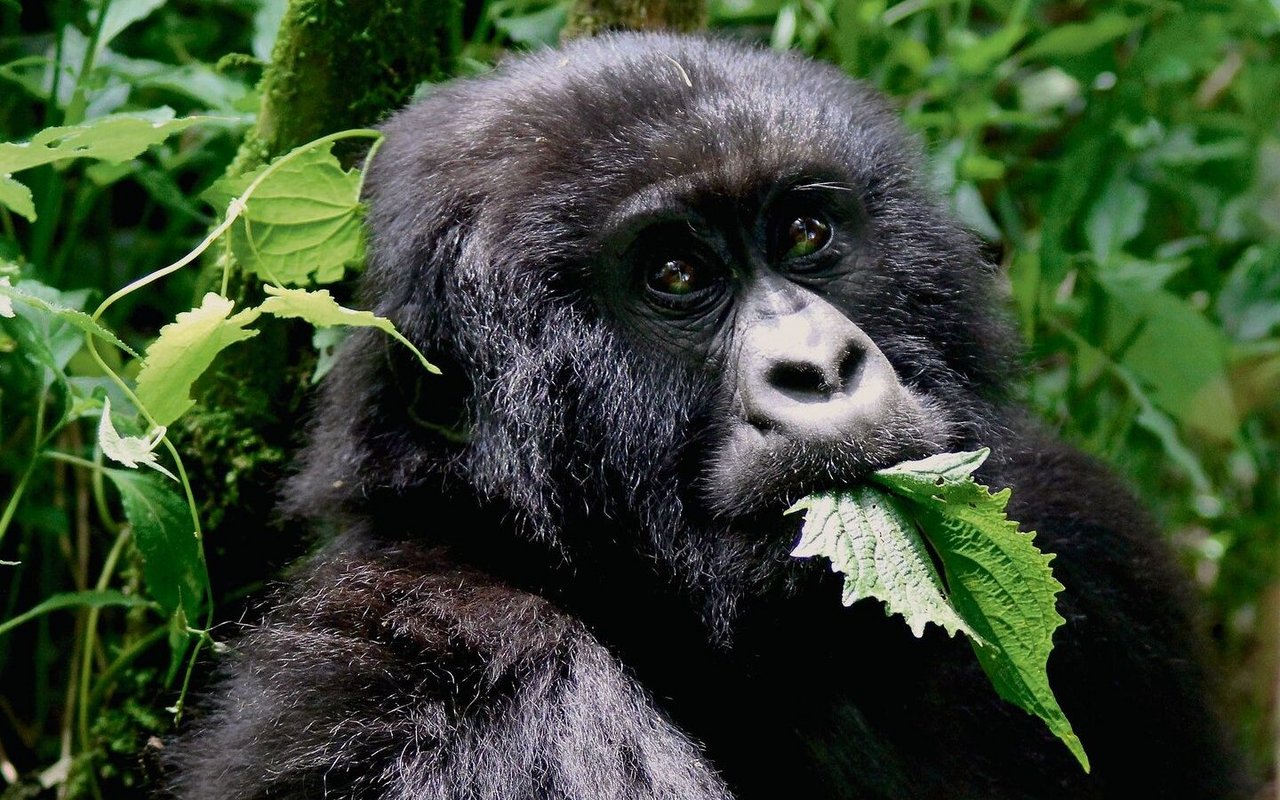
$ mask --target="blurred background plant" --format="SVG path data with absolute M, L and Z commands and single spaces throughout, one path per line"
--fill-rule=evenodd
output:
M 1116 465 L 1154 508 L 1202 593 L 1205 624 L 1226 674 L 1231 716 L 1261 775 L 1275 774 L 1280 650 L 1280 4 L 1276 0 L 1051 2 L 1020 0 L 712 0 L 705 18 L 711 28 L 832 61 L 888 93 L 929 148 L 928 174 L 1008 276 L 1009 305 L 1029 348 L 1025 400 L 1062 435 Z M 193 509 L 206 536 L 205 554 L 142 533 L 186 511 L 182 490 L 105 468 L 98 438 L 104 403 L 122 435 L 150 433 L 106 369 L 132 380 L 139 364 L 123 348 L 100 346 L 101 362 L 85 347 L 86 309 L 189 252 L 222 214 L 199 197 L 225 174 L 239 174 L 301 142 L 276 138 L 281 104 L 298 93 L 262 79 L 271 62 L 293 57 L 276 39 L 286 0 L 0 0 L 0 141 L 23 142 L 52 126 L 92 125 L 122 114 L 145 115 L 159 133 L 124 147 L 101 137 L 77 146 L 73 130 L 43 134 L 58 157 L 30 164 L 30 149 L 0 147 L 0 784 L 3 798 L 141 795 L 190 673 L 198 685 L 209 669 L 192 651 L 232 632 L 205 622 L 235 620 L 275 572 L 307 547 L 301 533 L 269 524 L 273 482 L 287 464 L 312 376 L 321 372 L 336 340 L 328 328 L 300 341 L 295 330 L 253 339 L 253 357 L 220 363 L 197 383 L 198 408 L 169 432 L 187 462 Z M 489 0 L 433 6 L 433 62 L 410 69 L 388 57 L 388 75 L 482 73 L 507 51 L 553 44 L 575 11 L 567 1 Z M 198 305 L 211 280 L 195 268 L 178 271 L 114 302 L 100 321 L 139 354 L 177 314 Z M 404 95 L 383 92 L 376 105 L 342 104 L 354 126 Z M 325 24 L 326 0 L 295 0 L 295 16 Z M 164 587 L 184 579 L 208 597 L 168 596 Z M 361 46 L 374 53 L 383 40 L 368 36 Z M 163 122 L 197 113 L 198 124 Z M 305 88 L 306 68 L 290 72 Z

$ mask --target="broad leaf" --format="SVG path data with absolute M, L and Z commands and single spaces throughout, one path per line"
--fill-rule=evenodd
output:
M 1141 232 L 1150 197 L 1146 189 L 1130 180 L 1121 172 L 1116 172 L 1090 211 L 1085 226 L 1087 240 L 1095 262 L 1102 267 L 1110 266 L 1123 247 Z
M 1107 43 L 1126 35 L 1142 24 L 1142 19 L 1131 19 L 1115 13 L 1103 13 L 1086 23 L 1072 23 L 1056 26 L 1023 51 L 1020 55 L 1025 59 L 1057 59 L 1085 54 Z
M 1019 532 L 1018 525 L 1004 514 L 1011 493 L 1008 488 L 994 494 L 970 477 L 990 453 L 985 449 L 972 453 L 944 454 L 874 472 L 871 479 L 910 501 L 923 531 L 941 558 L 954 607 L 991 647 L 974 646 L 974 651 L 997 692 L 1003 698 L 1040 717 L 1088 771 L 1089 760 L 1048 684 L 1047 667 L 1054 631 L 1065 622 L 1056 609 L 1056 596 L 1063 588 L 1048 568 L 1053 556 L 1042 553 L 1033 544 L 1034 532 Z
M 208 582 L 207 573 L 188 504 L 172 485 L 168 485 L 149 475 L 117 469 L 105 469 L 104 474 L 119 490 L 125 515 L 133 529 L 135 543 L 143 560 L 143 577 L 149 594 L 171 615 L 181 609 L 188 619 L 197 618 L 206 594 Z
M 947 454 L 905 463 L 871 474 L 872 486 L 813 496 L 796 505 L 808 510 L 797 555 L 821 554 L 833 559 L 833 568 L 846 573 L 846 601 L 869 595 L 884 600 L 892 612 L 902 613 L 917 636 L 930 620 L 953 632 L 961 629 L 970 635 L 976 657 L 1000 696 L 1042 719 L 1088 771 L 1088 758 L 1048 685 L 1047 666 L 1054 632 L 1065 621 L 1056 611 L 1056 596 L 1063 588 L 1048 568 L 1052 556 L 1041 553 L 1033 544 L 1034 533 L 1023 533 L 1004 513 L 1010 494 L 1008 488 L 993 495 L 971 477 L 989 454 L 985 451 Z M 945 588 L 941 585 L 918 532 L 923 534 L 942 562 Z M 951 622 L 940 608 L 949 603 Z
M 417 347 L 399 332 L 391 321 L 367 311 L 352 310 L 338 304 L 327 290 L 313 290 L 281 288 L 268 285 L 264 287 L 269 296 L 258 309 L 263 312 L 284 318 L 301 318 L 317 327 L 347 326 L 354 327 L 373 327 L 383 331 L 410 349 L 426 369 L 438 374 L 439 370 L 429 362 Z
M 36 214 L 30 190 L 10 177 L 14 172 L 69 159 L 82 158 L 118 163 L 134 158 L 153 145 L 201 120 L 198 116 L 173 120 L 171 108 L 147 115 L 126 114 L 103 117 L 85 125 L 45 128 L 26 143 L 0 143 L 0 204 L 35 222 Z
M 0 279 L 0 316 L 14 316 L 14 314 L 3 314 L 5 308 L 12 308 L 11 303 L 16 300 L 49 313 L 88 334 L 98 337 L 137 358 L 137 353 L 109 330 L 95 321 L 87 314 L 82 311 L 45 299 L 31 292 L 31 286 L 41 286 L 32 282 L 23 281 L 18 287 L 9 286 L 8 278 Z
M 101 28 L 97 40 L 98 54 L 128 26 L 142 19 L 164 4 L 165 0 L 110 0 L 105 19 L 101 20 Z M 101 12 L 101 6 L 106 5 L 106 0 L 101 0 L 96 4 L 99 8 L 96 13 L 90 13 L 90 26 L 96 26 L 100 22 L 97 18 Z
M 33 222 L 37 219 L 33 196 L 29 188 L 16 180 L 10 175 L 0 174 L 0 206 L 5 207 Z
M 219 353 L 228 346 L 256 335 L 257 331 L 244 329 L 260 315 L 259 309 L 247 309 L 230 317 L 234 302 L 211 292 L 204 296 L 201 306 L 188 312 L 179 313 L 175 321 L 163 327 L 158 338 L 148 347 L 137 380 L 136 394 L 156 424 L 162 426 L 169 426 L 194 404 L 191 394 L 193 384 L 208 368 Z
M 358 198 L 360 175 L 357 170 L 344 170 L 331 152 L 331 144 L 318 147 L 306 145 L 248 174 L 219 180 L 201 196 L 222 212 L 268 169 L 272 172 L 254 190 L 230 232 L 232 253 L 244 268 L 272 282 L 290 285 L 333 282 L 341 278 L 347 266 L 360 263 L 363 258 L 362 208 Z
M 956 613 L 947 601 L 941 580 L 922 540 L 894 497 L 868 486 L 859 486 L 842 493 L 828 492 L 811 495 L 793 506 L 788 512 L 806 510 L 801 540 L 791 554 L 797 557 L 824 556 L 831 561 L 832 570 L 845 573 L 843 601 L 846 606 L 870 596 L 884 601 L 887 614 L 901 614 L 916 637 L 922 636 L 926 624 L 933 621 L 952 634 L 962 631 L 976 638 L 976 634 Z
M 1107 306 L 1107 332 L 1104 349 L 1141 381 L 1157 404 L 1184 424 L 1224 441 L 1233 439 L 1239 427 L 1239 418 L 1228 380 L 1228 348 L 1226 338 L 1220 329 L 1185 300 L 1167 291 L 1152 291 L 1124 284 L 1103 274 L 1099 281 L 1112 301 Z

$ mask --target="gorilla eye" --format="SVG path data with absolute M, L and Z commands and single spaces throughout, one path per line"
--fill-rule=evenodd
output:
M 689 295 L 708 287 L 714 282 L 713 272 L 701 264 L 681 259 L 672 259 L 658 265 L 651 271 L 647 278 L 647 284 L 650 289 L 661 294 L 681 297 Z
M 782 259 L 791 260 L 811 255 L 823 249 L 831 239 L 831 228 L 827 223 L 814 217 L 802 216 L 791 221 L 783 238 L 782 247 L 786 248 Z

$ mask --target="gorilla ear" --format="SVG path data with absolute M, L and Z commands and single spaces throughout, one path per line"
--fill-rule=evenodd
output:
M 321 388 L 295 474 L 283 486 L 281 510 L 290 517 L 320 519 L 361 508 L 386 491 L 403 492 L 417 484 L 458 447 L 457 434 L 449 432 L 461 426 L 470 385 L 447 343 L 455 340 L 445 285 L 463 250 L 470 213 L 464 182 L 477 179 L 447 168 L 439 154 L 451 152 L 448 126 L 432 122 L 458 116 L 438 107 L 444 99 L 403 110 L 383 126 L 387 139 L 366 169 L 365 186 L 367 245 L 367 267 L 358 284 L 358 306 L 388 318 L 444 372 L 442 376 L 429 375 L 406 349 L 376 329 L 359 329 L 345 342 Z
M 406 360 L 403 347 L 375 329 L 360 329 L 345 342 L 337 364 L 324 379 L 304 445 L 296 460 L 299 470 L 283 485 L 281 510 L 287 517 L 314 520 L 337 517 L 362 509 L 388 491 L 403 493 L 418 484 L 456 448 L 458 437 L 450 429 L 466 427 L 461 420 L 467 391 L 458 367 L 433 354 L 430 358 L 445 371 L 441 377 L 427 373 L 411 354 Z M 424 416 L 429 413 L 454 418 L 438 420 Z

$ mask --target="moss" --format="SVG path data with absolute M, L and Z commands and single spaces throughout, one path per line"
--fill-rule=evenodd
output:
M 419 83 L 447 76 L 459 44 L 461 12 L 459 0 L 411 0 L 399 4 L 380 0 L 294 0 L 286 14 L 271 62 L 261 85 L 263 100 L 255 135 L 265 144 L 265 154 L 271 158 L 328 132 L 375 123 L 389 111 L 405 103 Z
M 706 3 L 702 0 L 578 0 L 572 9 L 563 35 L 567 38 L 592 35 L 611 29 L 660 30 L 693 31 L 706 25 Z
M 261 100 L 257 124 L 247 135 L 226 174 L 240 175 L 299 145 L 335 131 L 372 125 L 409 100 L 419 83 L 446 77 L 460 47 L 461 0 L 293 0 L 286 12 L 272 56 L 259 85 Z M 274 324 L 264 319 L 260 335 L 227 352 L 217 370 L 197 387 L 200 401 L 174 432 L 185 454 L 209 537 L 212 561 L 238 541 L 251 548 L 274 538 L 267 529 L 289 449 L 296 444 L 307 383 L 314 359 L 306 326 Z M 230 294 L 242 306 L 261 299 L 256 280 L 233 269 Z M 222 273 L 217 246 L 207 261 L 197 295 L 219 285 Z M 260 574 L 229 575 L 210 565 L 225 587 L 261 579 L 271 567 L 269 558 L 253 566 Z

